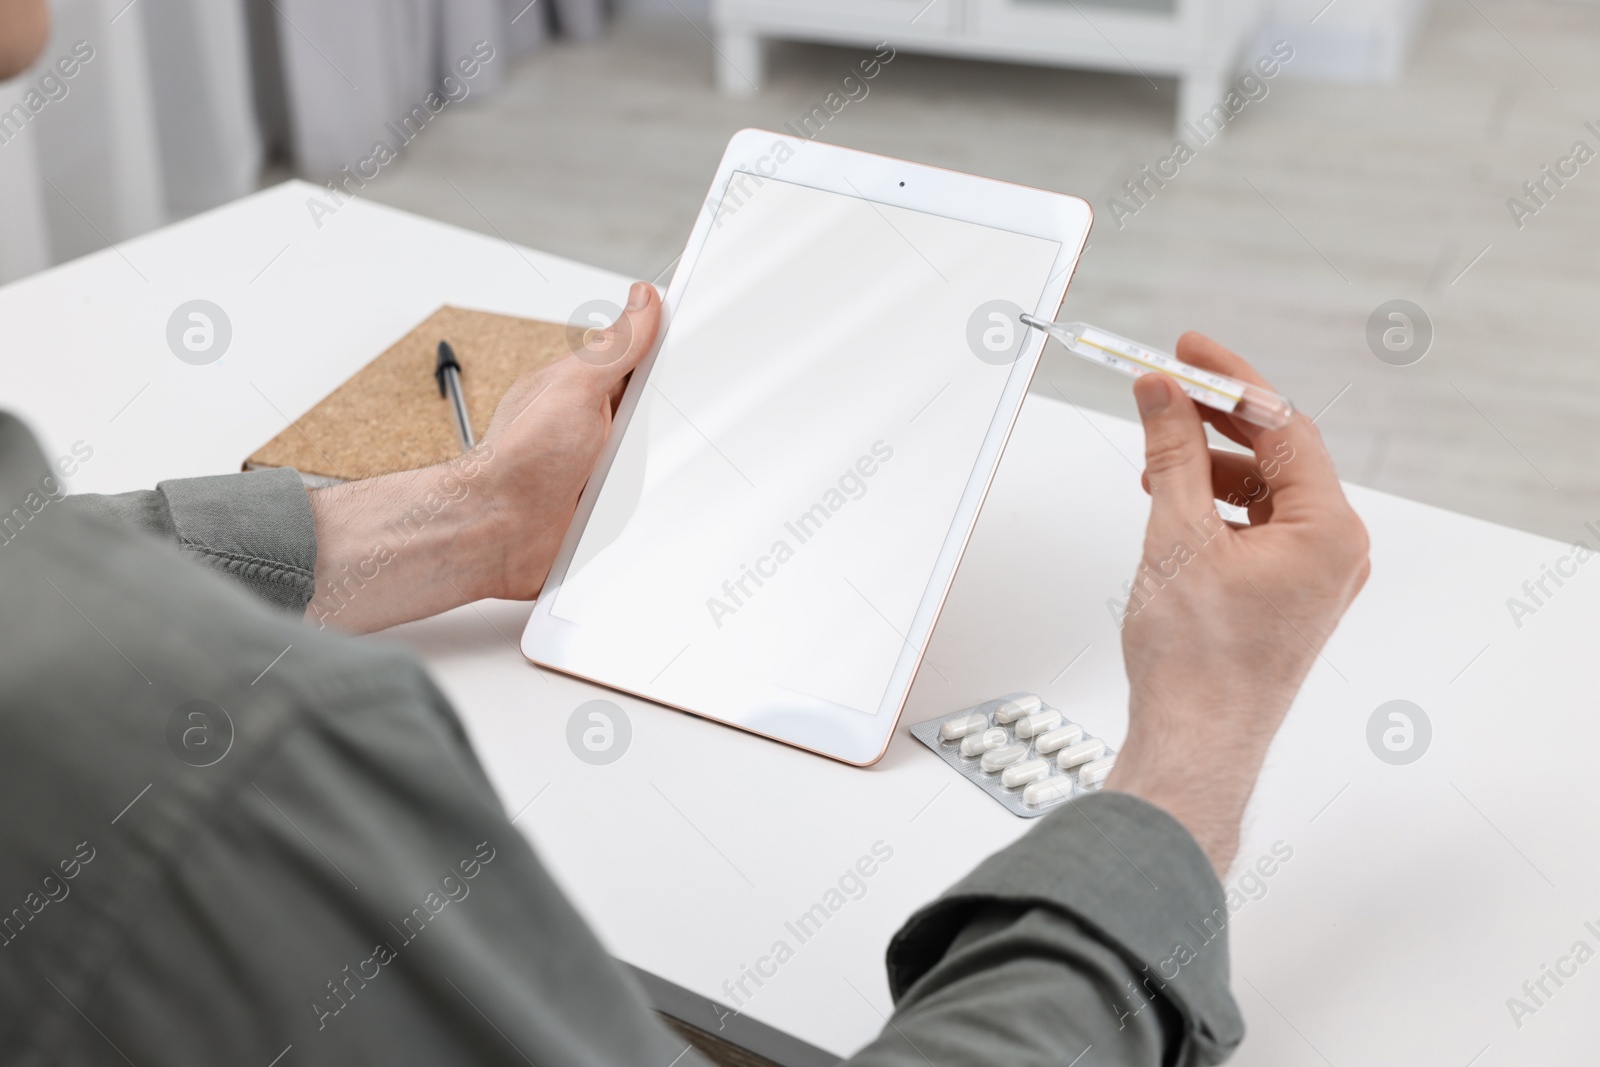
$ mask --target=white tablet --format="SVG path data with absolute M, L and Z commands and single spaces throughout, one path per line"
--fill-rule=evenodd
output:
M 662 336 L 625 391 L 613 430 L 522 639 L 523 653 L 537 664 L 860 766 L 878 761 L 887 747 L 1043 348 L 1044 335 L 1016 322 L 1022 312 L 1055 317 L 1091 225 L 1090 205 L 1076 198 L 749 129 L 732 138 L 666 298 Z

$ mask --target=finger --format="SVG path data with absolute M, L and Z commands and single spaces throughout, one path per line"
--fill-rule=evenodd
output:
M 1203 426 L 1195 405 L 1170 378 L 1162 374 L 1146 374 L 1134 382 L 1134 394 L 1146 436 L 1146 470 L 1152 501 L 1149 535 L 1163 543 L 1190 524 L 1213 514 L 1210 459 Z
M 661 304 L 654 287 L 639 281 L 631 288 L 627 307 L 612 326 L 589 333 L 583 346 L 575 352 L 570 372 L 586 378 L 599 396 L 607 396 L 637 365 L 653 346 L 660 323 Z
M 1178 358 L 1183 362 L 1248 382 L 1269 389 L 1273 388 L 1255 368 L 1241 357 L 1206 335 L 1193 331 L 1188 331 L 1179 338 L 1177 348 Z
M 1344 499 L 1337 475 L 1319 432 L 1306 414 L 1297 411 L 1288 426 L 1280 430 L 1268 430 L 1235 418 L 1229 421 L 1265 467 L 1269 463 L 1277 468 L 1272 479 L 1277 496 L 1275 514 L 1318 514 Z M 1245 360 L 1208 337 L 1191 331 L 1178 339 L 1177 356 L 1182 361 L 1269 389 L 1271 385 Z
M 1212 495 L 1214 499 L 1247 510 L 1251 524 L 1258 525 L 1269 521 L 1272 513 L 1272 487 L 1252 456 L 1212 449 L 1210 453 Z M 1147 494 L 1151 492 L 1148 474 L 1144 472 L 1141 476 L 1141 485 Z
M 1229 440 L 1246 448 L 1252 448 L 1252 443 L 1233 416 L 1202 404 L 1199 409 L 1202 419 Z
M 1217 450 L 1212 450 L 1211 455 L 1212 485 L 1214 497 L 1232 506 L 1246 509 L 1251 525 L 1261 525 L 1271 520 L 1275 492 L 1270 482 L 1263 473 L 1255 457 Z
M 631 377 L 625 376 L 616 383 L 612 388 L 609 395 L 609 405 L 613 416 L 619 407 L 622 398 Z

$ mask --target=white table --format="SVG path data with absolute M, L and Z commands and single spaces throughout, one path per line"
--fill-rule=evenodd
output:
M 1505 1002 L 1580 939 L 1600 947 L 1582 923 L 1600 919 L 1600 804 L 1595 804 L 1600 725 L 1592 696 L 1599 688 L 1600 562 L 1590 562 L 1518 630 L 1505 601 L 1565 551 L 1554 542 L 1355 487 L 1350 491 L 1373 536 L 1373 579 L 1313 672 L 1273 751 L 1245 830 L 1245 863 L 1281 839 L 1294 853 L 1232 922 L 1236 993 L 1250 1028 L 1240 1065 L 1580 1063 L 1591 1051 L 1600 962 L 1588 963 L 1517 1029 Z M 890 1005 L 881 960 L 888 937 L 908 913 L 1028 826 L 965 783 L 901 729 L 882 764 L 862 771 L 532 669 L 514 649 L 527 607 L 486 602 L 396 632 L 422 651 L 465 718 L 493 781 L 539 851 L 616 956 L 701 996 L 728 1000 L 724 985 L 764 953 L 877 840 L 894 856 L 747 1004 L 747 1015 L 833 1053 L 849 1053 L 877 1032 Z M 315 189 L 296 182 L 0 290 L 5 339 L 4 404 L 29 418 L 52 456 L 83 439 L 95 449 L 71 488 L 103 492 L 151 485 L 160 478 L 224 472 L 435 307 L 446 302 L 561 320 L 593 296 L 621 301 L 627 279 L 376 206 L 354 202 L 316 228 L 304 203 Z M 1104 604 L 1131 571 L 1147 505 L 1137 486 L 1138 427 L 1068 407 L 1041 382 L 1025 409 L 930 653 L 905 724 L 1011 689 L 1036 689 L 1114 739 L 1123 734 L 1125 696 L 1117 633 Z M 225 359 L 207 368 L 182 364 L 165 347 L 165 321 L 176 305 L 196 297 L 216 301 L 231 317 L 235 339 Z M 624 706 L 635 730 L 631 749 L 617 764 L 594 768 L 574 758 L 563 740 L 568 713 L 598 695 Z M 1394 697 L 1414 700 L 1432 716 L 1433 746 L 1419 763 L 1390 767 L 1368 751 L 1364 728 L 1373 709 Z

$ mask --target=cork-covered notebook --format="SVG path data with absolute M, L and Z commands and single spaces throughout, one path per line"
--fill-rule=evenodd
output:
M 516 379 L 569 353 L 569 326 L 447 306 L 440 308 L 248 458 L 244 470 L 295 467 L 312 485 L 355 480 L 442 463 L 461 451 L 451 402 L 440 395 L 434 374 L 438 341 L 449 340 L 462 367 L 461 385 L 475 435 L 481 441 L 499 400 Z

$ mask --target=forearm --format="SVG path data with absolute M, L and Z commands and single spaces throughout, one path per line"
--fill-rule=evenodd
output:
M 316 591 L 306 610 L 307 621 L 352 632 L 372 632 L 406 621 L 429 616 L 493 594 L 503 538 L 490 528 L 496 521 L 494 509 L 485 505 L 481 475 L 494 454 L 487 443 L 447 464 L 327 488 L 311 493 L 311 510 L 317 534 Z
M 512 530 L 484 476 L 496 458 L 493 444 L 487 441 L 471 452 L 437 466 L 306 492 L 298 474 L 288 469 L 166 481 L 153 489 L 113 495 L 84 494 L 66 498 L 67 507 L 123 529 L 133 530 L 164 540 L 273 605 L 305 615 L 312 622 L 352 632 L 371 632 L 506 592 L 507 556 L 529 541 L 545 543 L 551 559 L 566 523 L 553 520 L 541 527 Z M 523 584 L 536 592 L 543 574 L 525 575 Z
M 1219 878 L 1224 877 L 1237 851 L 1242 817 L 1273 736 L 1268 729 L 1239 729 L 1240 721 L 1276 723 L 1283 716 L 1282 708 L 1242 717 L 1229 714 L 1246 697 L 1236 694 L 1231 701 L 1204 702 L 1172 694 L 1159 701 L 1151 702 L 1130 718 L 1140 723 L 1140 729 L 1130 730 L 1105 789 L 1134 795 L 1162 809 L 1184 826 L 1204 851 Z
M 1309 665 L 1305 659 L 1277 665 L 1262 649 L 1229 654 L 1221 663 L 1251 663 L 1249 671 L 1219 670 L 1202 656 L 1185 659 L 1187 647 L 1179 634 L 1161 633 L 1156 647 L 1168 649 L 1161 659 L 1164 667 L 1187 666 L 1155 676 L 1146 671 L 1130 672 L 1129 730 L 1104 789 L 1135 795 L 1167 812 L 1188 830 L 1204 851 L 1219 879 L 1225 877 L 1237 851 L 1243 817 L 1276 732 L 1293 703 Z M 1229 620 L 1191 621 L 1194 626 L 1208 625 L 1213 634 L 1228 630 Z

